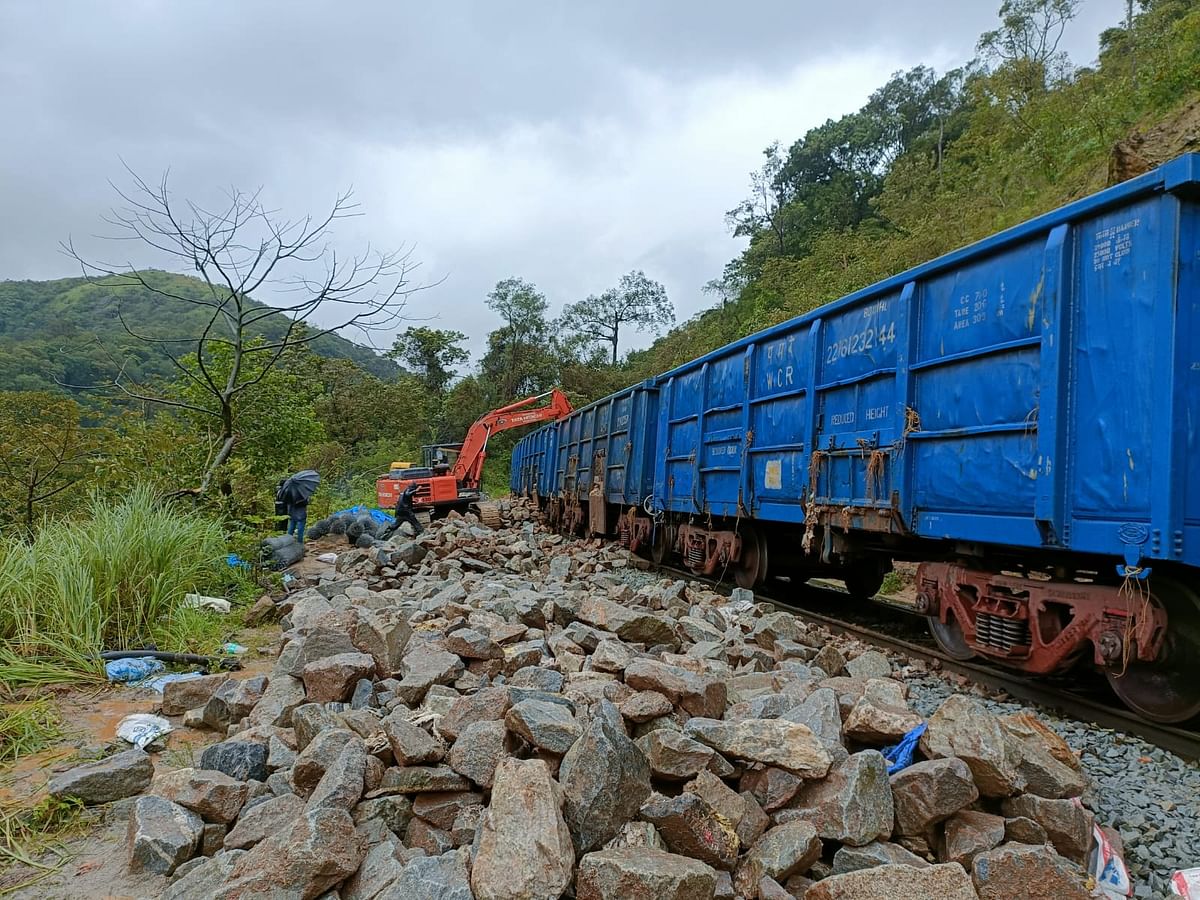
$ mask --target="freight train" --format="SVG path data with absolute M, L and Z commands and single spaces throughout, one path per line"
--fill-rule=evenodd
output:
M 796 584 L 817 576 L 843 579 L 852 598 L 873 597 L 894 560 L 918 561 L 916 607 L 942 648 L 956 659 L 980 657 L 1040 676 L 1090 665 L 1103 672 L 1121 701 L 1147 719 L 1178 723 L 1200 715 L 1200 155 L 1192 154 L 738 341 L 592 404 L 521 439 L 512 456 L 511 489 L 536 500 L 549 522 L 568 533 L 610 536 L 660 562 L 672 556 L 692 571 L 754 587 L 777 577 Z

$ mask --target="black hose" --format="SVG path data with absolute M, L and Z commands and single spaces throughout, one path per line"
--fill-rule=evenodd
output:
M 170 663 L 210 666 L 215 663 L 218 667 L 228 669 L 237 669 L 241 667 L 240 661 L 232 657 L 212 657 L 196 654 L 180 653 L 152 650 L 129 650 L 125 651 L 104 651 L 99 654 L 100 658 L 107 661 L 124 659 L 149 657 Z

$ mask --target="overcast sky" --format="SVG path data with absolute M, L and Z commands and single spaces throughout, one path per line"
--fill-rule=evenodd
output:
M 337 247 L 415 245 L 425 279 L 446 281 L 411 301 L 411 314 L 468 333 L 474 351 L 498 322 L 483 303 L 494 282 L 514 274 L 537 283 L 557 313 L 563 304 L 603 290 L 635 267 L 665 284 L 681 320 L 712 303 L 700 290 L 740 248 L 726 231 L 723 213 L 744 197 L 749 176 L 770 141 L 791 142 L 817 123 L 855 110 L 894 71 L 925 63 L 941 71 L 968 60 L 979 33 L 994 26 L 999 0 L 741 0 L 643 0 L 431 3 L 220 0 L 0 0 L 0 278 L 49 278 L 78 274 L 56 245 L 68 236 L 99 253 L 100 217 L 115 201 L 107 180 L 123 180 L 122 160 L 153 179 L 169 165 L 176 194 L 205 199 L 221 186 L 262 187 L 269 204 L 298 215 L 326 207 L 339 190 L 352 185 L 367 214 L 338 227 Z M 1099 31 L 1121 20 L 1124 0 L 1085 0 L 1063 43 L 1077 64 L 1095 59 Z

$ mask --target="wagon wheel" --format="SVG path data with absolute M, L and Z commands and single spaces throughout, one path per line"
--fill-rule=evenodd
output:
M 673 529 L 665 523 L 660 523 L 654 528 L 651 550 L 651 558 L 654 564 L 660 566 L 664 564 L 670 555 L 674 541 Z
M 1153 663 L 1131 662 L 1122 674 L 1119 667 L 1106 671 L 1106 676 L 1113 690 L 1124 704 L 1145 719 L 1162 723 L 1181 723 L 1200 715 L 1200 595 L 1190 588 L 1171 579 L 1155 578 L 1153 595 L 1166 609 L 1168 617 L 1167 635 L 1161 657 Z
M 848 592 L 855 601 L 870 601 L 877 595 L 883 583 L 885 573 L 882 567 L 873 565 L 868 561 L 864 561 L 856 567 L 844 573 L 843 580 Z
M 734 571 L 734 578 L 739 587 L 752 589 L 765 581 L 767 569 L 767 545 L 764 537 L 756 529 L 746 526 L 742 532 L 742 544 L 741 557 Z
M 967 661 L 973 659 L 976 655 L 968 643 L 960 625 L 952 613 L 948 617 L 948 621 L 943 624 L 935 615 L 927 618 L 928 626 L 931 634 L 942 651 L 953 659 L 960 661 Z

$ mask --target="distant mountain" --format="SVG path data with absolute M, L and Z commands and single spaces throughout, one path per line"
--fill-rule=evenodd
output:
M 107 286 L 76 277 L 46 281 L 0 281 L 0 390 L 56 390 L 62 385 L 96 385 L 110 380 L 122 368 L 135 380 L 176 374 L 172 365 L 156 348 L 129 336 L 118 317 L 118 307 L 129 326 L 142 333 L 162 338 L 185 337 L 198 334 L 208 320 L 205 309 L 165 300 L 139 286 Z M 391 378 L 400 371 L 395 363 L 366 348 L 331 333 L 312 342 L 312 350 L 326 357 L 348 359 L 380 378 Z M 204 282 L 188 276 L 155 271 L 146 273 L 147 280 L 182 296 L 204 296 Z M 264 321 L 263 334 L 268 338 L 281 336 L 286 325 L 280 316 Z

